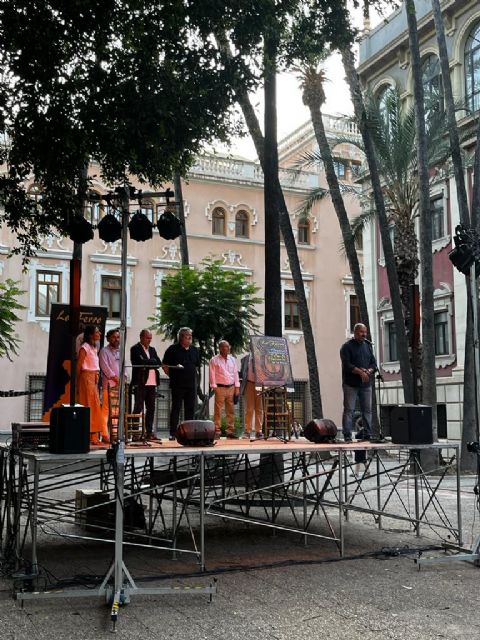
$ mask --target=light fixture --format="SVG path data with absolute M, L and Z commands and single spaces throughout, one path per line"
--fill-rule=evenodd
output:
M 101 239 L 105 242 L 113 243 L 121 238 L 122 230 L 122 226 L 119 220 L 115 216 L 114 214 L 109 213 L 104 216 L 99 223 L 97 227 L 100 239 Z
M 166 210 L 162 213 L 157 222 L 157 226 L 160 236 L 165 239 L 170 240 L 176 239 L 177 237 L 181 235 L 181 224 L 179 220 L 169 209 L 164 209 Z
M 128 225 L 131 239 L 142 242 L 148 240 L 152 238 L 152 224 L 146 215 L 138 211 L 131 217 Z
M 67 227 L 68 236 L 75 243 L 83 244 L 93 239 L 94 235 L 92 225 L 82 215 L 74 215 L 71 219 Z

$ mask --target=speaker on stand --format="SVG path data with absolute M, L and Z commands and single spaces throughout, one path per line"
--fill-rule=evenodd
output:
M 65 405 L 60 407 L 56 407 L 52 409 L 50 417 L 50 444 L 49 449 L 50 453 L 59 454 L 68 454 L 87 453 L 90 449 L 90 408 L 83 406 L 75 406 Z

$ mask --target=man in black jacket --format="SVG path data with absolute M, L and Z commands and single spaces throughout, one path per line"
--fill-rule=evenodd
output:
M 133 388 L 135 400 L 134 407 L 134 413 L 138 413 L 143 412 L 145 406 L 145 417 L 146 435 L 148 440 L 157 440 L 157 437 L 153 430 L 155 408 L 156 388 L 160 381 L 159 370 L 161 363 L 156 351 L 150 344 L 152 339 L 152 333 L 147 329 L 143 329 L 140 334 L 140 341 L 136 344 L 132 346 L 130 352 L 132 368 L 132 379 L 131 384 Z
M 364 324 L 358 323 L 354 327 L 354 336 L 341 347 L 340 354 L 342 365 L 342 375 L 344 406 L 343 405 L 342 428 L 345 442 L 352 442 L 352 423 L 356 402 L 358 396 L 362 417 L 363 439 L 371 440 L 372 408 L 372 387 L 373 375 L 377 367 L 371 344 L 367 339 L 367 328 Z
M 192 330 L 187 327 L 182 327 L 178 333 L 178 342 L 168 347 L 164 355 L 162 367 L 165 373 L 169 376 L 171 393 L 170 434 L 170 440 L 175 439 L 182 403 L 184 408 L 184 420 L 190 420 L 194 418 L 196 396 L 199 377 L 200 357 L 198 349 L 192 345 Z

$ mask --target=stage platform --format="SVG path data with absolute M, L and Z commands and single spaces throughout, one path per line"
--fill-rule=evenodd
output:
M 381 529 L 388 518 L 418 537 L 422 527 L 428 527 L 440 540 L 461 545 L 460 477 L 456 462 L 459 452 L 459 443 L 445 442 L 429 445 L 403 445 L 365 442 L 314 444 L 302 438 L 285 442 L 275 439 L 249 441 L 222 439 L 210 447 L 185 447 L 173 442 L 126 445 L 125 451 L 125 538 L 123 544 L 152 549 L 159 554 L 187 554 L 204 570 L 207 561 L 206 542 L 210 525 L 228 522 L 230 526 L 240 523 L 269 528 L 281 535 L 295 535 L 303 543 L 334 544 L 341 556 L 345 553 L 344 521 L 360 517 Z M 103 448 L 94 448 L 89 453 L 64 455 L 38 451 L 16 451 L 3 445 L 0 449 L 0 540 L 2 557 L 13 553 L 19 571 L 27 557 L 29 570 L 35 576 L 41 561 L 42 545 L 55 536 L 112 545 L 115 537 L 115 508 L 116 465 Z M 442 505 L 441 485 L 446 473 L 456 475 L 457 519 L 452 523 Z M 422 457 L 428 449 L 441 454 L 439 467 L 424 469 Z M 354 451 L 367 451 L 366 469 L 355 475 Z M 79 492 L 95 492 L 95 504 L 79 500 Z

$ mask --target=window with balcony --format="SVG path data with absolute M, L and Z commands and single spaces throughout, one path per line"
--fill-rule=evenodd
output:
M 217 206 L 212 213 L 212 235 L 226 236 L 226 214 L 225 210 Z
M 107 307 L 107 317 L 110 319 L 116 319 L 120 318 L 121 290 L 121 277 L 115 276 L 107 276 L 103 275 L 101 281 L 101 295 L 102 305 Z
M 49 316 L 52 302 L 53 303 L 59 302 L 61 298 L 61 273 L 54 271 L 37 270 L 36 275 L 36 290 L 35 315 L 44 317 Z
M 298 303 L 295 291 L 287 290 L 284 293 L 284 330 L 301 330 L 301 326 Z
M 386 321 L 384 324 L 384 349 L 385 361 L 390 362 L 394 362 L 398 360 L 397 339 L 394 322 L 393 321 Z
M 249 216 L 247 211 L 241 210 L 236 212 L 235 219 L 235 237 L 240 238 L 249 238 Z
M 477 23 L 471 31 L 466 43 L 465 50 L 464 64 L 465 74 L 465 98 L 469 112 L 474 112 L 480 109 L 480 23 Z
M 444 206 L 443 197 L 439 197 L 431 200 L 430 203 L 430 214 L 432 230 L 432 240 L 437 240 L 445 236 L 445 221 Z
M 450 349 L 449 326 L 448 313 L 445 309 L 441 311 L 435 312 L 434 317 L 435 354 L 437 356 L 442 355 L 446 355 L 450 353 Z
M 307 220 L 299 221 L 297 229 L 297 240 L 298 244 L 304 244 L 306 245 L 310 244 L 310 222 L 307 218 Z
M 350 295 L 349 300 L 349 307 L 350 327 L 350 331 L 353 333 L 354 328 L 356 324 L 361 322 L 360 314 L 360 310 L 358 298 L 356 295 Z

